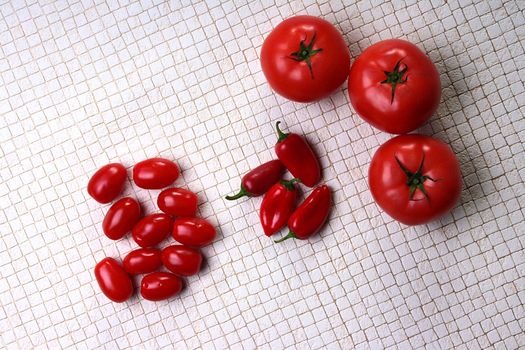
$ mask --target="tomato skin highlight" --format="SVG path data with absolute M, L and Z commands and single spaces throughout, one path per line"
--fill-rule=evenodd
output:
M 260 209 L 260 221 L 266 236 L 270 236 L 276 233 L 286 224 L 294 209 L 297 196 L 297 190 L 293 181 L 281 181 L 272 186 L 263 199 Z
M 200 271 L 203 258 L 202 254 L 198 250 L 182 245 L 172 245 L 174 246 L 169 246 L 163 249 L 161 257 L 163 265 L 174 274 L 180 276 L 191 276 L 196 274 Z
M 271 88 L 281 96 L 296 102 L 312 102 L 327 96 L 341 86 L 348 76 L 350 68 L 350 56 L 348 48 L 341 34 L 329 21 L 313 16 L 295 16 L 285 20 L 275 27 L 265 39 L 261 49 L 261 64 L 263 72 Z M 294 52 L 300 54 L 305 51 L 300 49 L 301 41 L 306 48 L 313 42 L 308 60 L 299 60 L 299 56 L 293 56 Z M 310 62 L 311 70 L 309 68 L 308 62 Z
M 127 178 L 127 172 L 125 167 L 119 163 L 111 163 L 102 167 L 98 170 L 95 173 L 90 179 L 88 183 L 88 194 L 98 202 L 104 204 L 106 204 L 112 201 L 121 193 Z
M 205 246 L 213 241 L 216 235 L 216 230 L 209 222 L 201 218 L 179 218 L 174 221 L 172 234 L 174 239 L 181 244 L 196 248 Z
M 94 270 L 95 276 L 101 290 L 110 300 L 119 303 L 126 301 L 133 295 L 133 285 L 130 277 L 116 260 L 108 257 L 100 261 L 96 266 Z
M 155 246 L 163 241 L 171 231 L 173 223 L 173 219 L 169 215 L 162 213 L 147 215 L 139 221 L 132 230 L 132 236 L 136 243 L 143 248 Z
M 157 198 L 157 204 L 160 210 L 167 214 L 172 216 L 187 217 L 195 216 L 197 209 L 197 202 L 198 200 L 196 194 L 188 190 L 180 188 L 169 188 L 162 191 Z
M 413 134 L 396 136 L 380 146 L 373 156 L 368 173 L 369 186 L 373 197 L 376 202 L 389 216 L 406 225 L 417 225 L 426 223 L 436 219 L 450 211 L 458 201 L 461 193 L 461 174 L 458 160 L 449 146 L 440 141 L 428 136 Z M 430 178 L 421 183 L 429 198 L 418 188 L 413 192 L 413 200 L 410 199 L 410 188 L 407 184 L 407 175 L 396 161 L 396 157 L 407 170 L 413 173 L 422 165 L 421 174 Z
M 397 39 L 391 39 L 379 42 L 365 49 L 352 65 L 348 81 L 348 88 L 350 100 L 354 109 L 364 120 L 380 130 L 394 134 L 404 134 L 421 127 L 436 111 L 440 101 L 441 93 L 441 86 L 439 74 L 435 66 L 424 52 L 412 43 Z M 386 72 L 393 72 L 395 67 L 399 63 L 399 72 L 406 68 L 406 71 L 394 88 L 394 95 L 392 98 L 392 84 L 385 82 L 387 78 Z
M 177 179 L 180 173 L 178 166 L 173 161 L 162 158 L 150 158 L 136 164 L 133 169 L 133 180 L 138 187 L 145 189 L 161 189 L 170 185 Z
M 167 299 L 176 295 L 182 290 L 183 284 L 181 279 L 173 274 L 166 272 L 154 272 L 143 277 L 141 284 L 140 293 L 144 299 L 152 301 L 159 301 Z
M 227 200 L 235 200 L 244 196 L 255 197 L 262 195 L 268 191 L 280 178 L 284 172 L 285 168 L 281 161 L 277 159 L 265 163 L 253 169 L 243 176 L 241 183 L 241 188 L 238 194 L 226 197 Z
M 274 148 L 277 156 L 294 177 L 300 179 L 303 184 L 309 187 L 315 186 L 319 181 L 321 177 L 321 169 L 317 157 L 306 140 L 297 134 L 291 133 L 283 133 L 279 128 L 280 122 L 276 122 L 276 127 L 279 138 Z
M 103 231 L 107 237 L 113 240 L 117 240 L 122 238 L 131 230 L 140 218 L 141 212 L 140 204 L 134 199 L 130 197 L 125 197 L 114 203 L 108 211 L 102 223 Z
M 128 253 L 123 261 L 123 266 L 125 271 L 130 275 L 134 275 L 150 273 L 158 269 L 162 265 L 161 256 L 161 251 L 157 249 L 153 248 L 139 248 Z

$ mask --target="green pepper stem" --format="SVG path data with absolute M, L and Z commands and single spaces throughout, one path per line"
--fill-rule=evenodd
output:
M 290 180 L 281 180 L 280 183 L 283 186 L 288 190 L 291 191 L 295 190 L 294 184 L 297 183 L 301 182 L 302 181 L 298 178 L 294 178 Z
M 226 196 L 225 199 L 230 200 L 235 200 L 245 196 L 250 196 L 250 193 L 241 185 L 240 191 L 236 194 L 231 196 Z
M 276 128 L 278 135 L 278 139 L 277 143 L 281 142 L 282 141 L 287 138 L 289 134 L 287 133 L 282 132 L 280 128 L 279 127 L 280 122 L 279 120 L 276 124 Z
M 276 243 L 280 243 L 288 239 L 293 238 L 297 238 L 297 237 L 294 232 L 290 230 L 288 234 L 280 239 L 273 241 Z

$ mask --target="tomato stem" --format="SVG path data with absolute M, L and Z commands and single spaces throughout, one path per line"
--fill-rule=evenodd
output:
M 225 199 L 230 200 L 235 200 L 245 196 L 251 196 L 249 192 L 241 185 L 240 191 L 236 194 L 231 196 L 226 196 Z
M 291 238 L 297 238 L 297 237 L 294 232 L 290 230 L 288 234 L 280 239 L 273 241 L 276 243 L 280 243 Z
M 407 71 L 408 67 L 406 64 L 404 69 L 400 71 L 399 70 L 400 63 L 402 59 L 400 59 L 396 64 L 393 70 L 394 71 L 388 72 L 390 71 L 384 71 L 384 72 L 387 77 L 384 81 L 381 82 L 381 84 L 391 84 L 392 91 L 391 94 L 391 104 L 393 103 L 395 94 L 395 91 L 397 84 L 401 84 L 406 82 L 407 81 L 407 77 L 406 76 L 404 80 L 403 77 Z
M 314 79 L 314 76 L 311 61 L 311 57 L 322 51 L 322 48 L 314 50 L 313 47 L 315 41 L 316 35 L 315 31 L 314 34 L 308 46 L 305 45 L 306 36 L 304 40 L 301 40 L 299 46 L 299 50 L 290 54 L 290 58 L 298 62 L 305 61 L 311 74 L 311 78 Z
M 424 165 L 425 156 L 423 153 L 423 157 L 417 171 L 413 173 L 406 168 L 398 158 L 399 157 L 395 156 L 396 161 L 400 167 L 407 176 L 407 180 L 406 185 L 409 186 L 409 200 L 416 200 L 413 198 L 416 190 L 419 189 L 424 195 L 427 201 L 430 203 L 430 199 L 426 190 L 424 187 L 424 183 L 426 180 L 430 180 L 433 182 L 437 182 L 437 180 L 430 177 L 430 176 L 422 174 L 423 165 Z
M 277 143 L 281 142 L 282 141 L 288 137 L 289 133 L 283 133 L 279 127 L 280 122 L 279 120 L 276 124 L 276 128 L 278 135 L 278 139 Z

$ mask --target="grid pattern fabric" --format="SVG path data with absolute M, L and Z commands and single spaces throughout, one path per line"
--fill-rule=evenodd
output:
M 140 1 L 0 1 L 0 349 L 50 348 L 107 349 L 125 348 L 296 349 L 525 349 L 525 166 L 525 24 L 525 1 L 324 1 Z M 391 137 L 368 126 L 352 111 L 345 86 L 321 102 L 297 105 L 272 93 L 261 71 L 259 57 L 262 40 L 281 20 L 296 14 L 318 15 L 335 24 L 349 45 L 352 59 L 371 44 L 392 37 L 408 39 L 427 53 L 440 71 L 443 95 L 438 111 L 420 131 L 449 143 L 459 157 L 464 181 L 460 203 L 448 216 L 427 225 L 410 228 L 396 223 L 375 206 L 367 185 L 368 164 L 376 148 Z M 123 304 L 112 303 L 100 292 L 93 275 L 94 264 L 106 256 L 121 258 L 136 245 L 129 238 L 113 243 L 102 234 L 101 223 L 109 205 L 99 205 L 86 194 L 86 182 L 97 168 L 109 162 L 120 161 L 129 169 L 138 161 L 157 155 L 178 161 L 183 173 L 176 184 L 198 193 L 199 215 L 210 220 L 218 229 L 217 241 L 203 250 L 207 265 L 199 275 L 190 278 L 181 296 L 157 304 L 135 297 Z M 223 196 L 237 190 L 241 176 L 256 164 L 273 159 L 274 123 L 279 119 L 286 129 L 305 135 L 320 157 L 324 179 L 334 191 L 335 207 L 323 232 L 307 241 L 288 241 L 278 246 L 264 236 L 257 220 L 260 197 L 231 204 Z M 143 191 L 128 182 L 124 194 L 139 198 L 148 214 L 156 210 L 156 191 Z

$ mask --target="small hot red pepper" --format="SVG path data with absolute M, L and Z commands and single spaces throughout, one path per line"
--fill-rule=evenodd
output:
M 283 180 L 273 185 L 263 199 L 260 209 L 260 219 L 265 235 L 270 236 L 280 230 L 286 223 L 293 211 L 294 210 L 297 193 L 295 183 L 299 181 L 298 179 L 293 179 L 289 181 Z
M 236 195 L 226 196 L 226 200 L 235 200 L 245 196 L 254 197 L 259 196 L 267 192 L 271 186 L 275 184 L 279 180 L 285 169 L 284 166 L 280 160 L 273 160 L 260 165 L 249 172 L 242 178 L 240 191 Z
M 328 216 L 331 205 L 331 195 L 329 187 L 325 185 L 321 185 L 314 189 L 313 191 L 295 211 L 290 217 L 288 221 L 289 233 L 284 237 L 274 242 L 279 243 L 290 238 L 307 239 L 318 231 L 324 224 Z
M 276 122 L 276 129 L 279 137 L 275 147 L 275 152 L 277 156 L 294 177 L 300 179 L 303 184 L 309 187 L 313 187 L 320 180 L 321 174 L 320 166 L 317 158 L 313 151 L 305 139 L 298 135 L 293 133 L 283 133 L 279 127 L 280 122 Z

